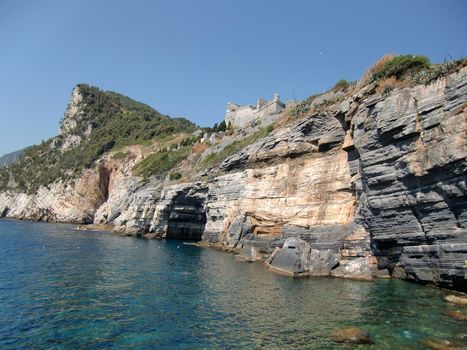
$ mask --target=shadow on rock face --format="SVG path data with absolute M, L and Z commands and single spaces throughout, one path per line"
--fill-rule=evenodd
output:
M 176 197 L 170 211 L 170 215 L 168 221 L 167 234 L 167 238 L 172 239 L 178 239 L 192 241 L 200 241 L 203 234 L 206 222 L 206 215 L 204 205 L 204 200 L 187 194 L 183 192 L 176 196 Z

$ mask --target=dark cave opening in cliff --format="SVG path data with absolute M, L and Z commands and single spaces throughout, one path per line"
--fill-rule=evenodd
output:
M 5 208 L 4 208 L 2 212 L 0 214 L 0 218 L 2 218 L 6 217 L 9 211 L 9 208 L 7 207 Z
M 204 232 L 206 221 L 206 214 L 204 206 L 204 200 L 195 196 L 191 196 L 185 193 L 180 193 L 175 198 L 168 221 L 167 235 L 166 238 L 171 239 L 177 239 L 189 241 L 200 241 Z
M 99 170 L 99 180 L 98 185 L 99 193 L 98 191 L 99 199 L 99 206 L 106 202 L 108 199 L 110 191 L 109 187 L 110 185 L 111 170 L 110 170 L 105 167 L 100 167 Z

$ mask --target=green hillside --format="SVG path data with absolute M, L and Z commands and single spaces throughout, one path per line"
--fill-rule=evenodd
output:
M 192 132 L 196 129 L 196 125 L 184 118 L 171 118 L 162 114 L 145 104 L 133 100 L 125 96 L 84 84 L 77 85 L 82 98 L 80 104 L 81 114 L 76 126 L 69 134 L 61 135 L 43 142 L 39 145 L 28 148 L 16 162 L 9 167 L 0 169 L 0 191 L 8 188 L 31 193 L 36 191 L 40 186 L 49 184 L 58 178 L 72 178 L 82 170 L 91 167 L 96 160 L 105 153 L 113 149 L 127 145 L 146 143 L 153 139 L 181 132 Z M 73 148 L 63 151 L 61 146 L 70 135 L 80 136 L 82 140 L 80 144 Z M 86 136 L 86 130 L 91 130 L 90 134 Z

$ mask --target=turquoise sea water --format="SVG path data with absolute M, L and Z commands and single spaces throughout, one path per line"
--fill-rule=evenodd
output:
M 446 316 L 445 312 L 456 309 L 442 301 L 447 292 L 400 281 L 358 282 L 327 278 L 292 279 L 270 273 L 259 263 L 252 264 L 237 262 L 232 254 L 186 245 L 179 241 L 158 241 L 116 236 L 108 233 L 75 231 L 71 225 L 36 223 L 0 220 L 0 349 L 283 349 L 424 349 L 419 340 L 425 338 L 456 339 L 465 329 L 465 323 Z M 329 335 L 335 328 L 358 326 L 369 332 L 376 345 L 351 346 L 334 343 Z

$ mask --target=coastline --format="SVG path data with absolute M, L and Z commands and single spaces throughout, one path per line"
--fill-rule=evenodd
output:
M 463 66 L 458 70 L 427 85 L 419 84 L 376 95 L 372 85 L 357 85 L 353 91 L 320 111 L 311 111 L 283 125 L 274 126 L 265 133 L 252 126 L 247 132 L 257 139 L 238 132 L 212 134 L 219 140 L 240 142 L 240 146 L 210 170 L 206 170 L 194 181 L 190 172 L 219 150 L 215 145 L 176 165 L 182 181 L 155 176 L 144 179 L 131 171 L 140 158 L 121 158 L 108 153 L 73 181 L 58 181 L 31 194 L 12 191 L 0 192 L 0 216 L 27 218 L 37 221 L 71 223 L 81 230 L 104 230 L 120 235 L 158 239 L 162 238 L 195 241 L 202 245 L 239 254 L 239 260 L 266 260 L 289 239 L 298 239 L 291 247 L 297 248 L 296 254 L 279 253 L 279 260 L 284 260 L 293 275 L 307 274 L 328 275 L 332 270 L 336 277 L 364 279 L 390 276 L 423 284 L 434 284 L 450 289 L 466 291 L 465 259 L 467 240 L 464 207 L 465 134 L 464 119 L 467 78 L 467 67 Z M 71 124 L 80 116 L 72 113 L 66 117 Z M 129 147 L 128 152 L 141 155 L 138 147 Z M 272 268 L 283 270 L 277 263 Z M 249 140 L 246 146 L 241 140 Z
M 413 283 L 427 287 L 435 288 L 467 299 L 467 292 L 448 288 L 431 283 L 427 283 L 415 280 L 400 278 L 396 276 L 383 274 L 373 273 L 371 279 L 356 277 L 341 277 L 330 274 L 326 275 L 313 275 L 305 273 L 295 275 L 279 268 L 275 268 L 268 264 L 268 256 L 265 254 L 258 254 L 259 258 L 252 260 L 244 259 L 241 255 L 243 248 L 236 247 L 229 247 L 223 242 L 189 241 L 167 238 L 160 235 L 148 234 L 133 234 L 129 232 L 120 232 L 115 230 L 114 226 L 106 224 L 78 224 L 71 222 L 41 221 L 27 219 L 7 218 L 0 218 L 0 220 L 38 223 L 72 225 L 75 231 L 92 231 L 112 234 L 117 236 L 128 237 L 147 240 L 178 240 L 187 245 L 195 246 L 199 248 L 206 248 L 221 251 L 235 256 L 237 261 L 243 263 L 262 263 L 265 272 L 272 273 L 290 278 L 331 278 L 349 280 L 360 282 L 373 282 L 379 279 L 391 279 L 400 280 Z
M 264 266 L 264 271 L 291 278 L 332 278 L 356 281 L 359 282 L 372 282 L 378 279 L 392 279 L 401 280 L 414 283 L 428 287 L 434 287 L 445 291 L 454 293 L 458 295 L 467 297 L 467 293 L 453 289 L 444 288 L 430 283 L 422 283 L 418 281 L 407 280 L 389 275 L 379 274 L 373 274 L 372 279 L 356 277 L 344 277 L 334 276 L 330 274 L 326 275 L 313 275 L 305 273 L 296 275 L 279 268 L 275 268 L 268 264 L 268 258 L 270 257 L 265 254 L 258 254 L 259 257 L 253 260 L 244 259 L 241 255 L 243 248 L 235 247 L 230 247 L 222 242 L 188 241 L 176 239 L 180 241 L 184 244 L 206 249 L 212 249 L 236 256 L 236 261 L 243 263 L 259 263 Z M 148 240 L 173 240 L 159 235 L 137 235 L 125 232 L 117 232 L 112 225 L 92 224 L 82 224 L 75 227 L 76 231 L 93 231 L 114 234 L 112 235 Z M 61 222 L 45 222 L 46 223 L 74 225 L 73 223 Z M 17 221 L 44 222 L 39 221 L 15 219 L 8 219 L 7 220 Z

